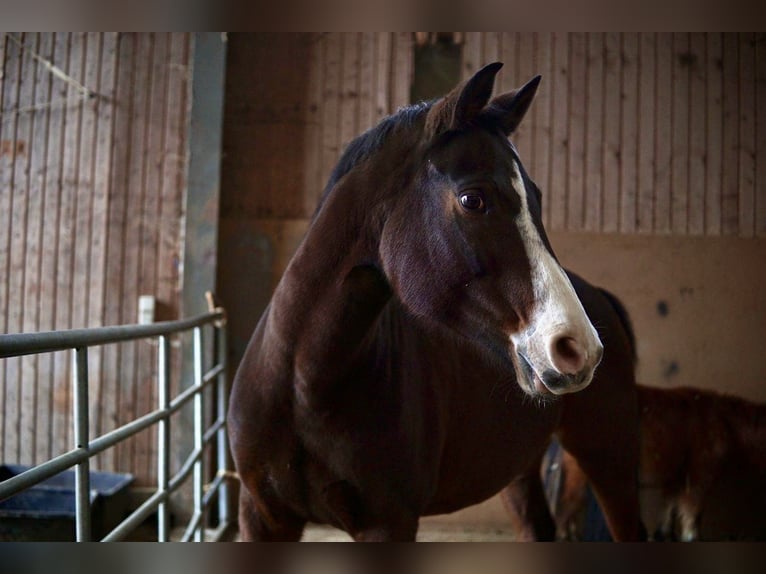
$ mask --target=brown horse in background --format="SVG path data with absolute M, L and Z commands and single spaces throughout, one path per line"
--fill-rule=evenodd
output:
M 638 385 L 641 436 L 640 481 L 641 514 L 650 534 L 657 540 L 766 540 L 766 492 L 763 487 L 766 480 L 766 405 L 713 391 L 687 387 L 667 389 Z M 562 476 L 558 495 L 552 500 L 560 537 L 569 538 L 581 531 L 586 495 L 587 479 L 573 456 L 563 451 L 560 461 Z
M 307 521 L 329 524 L 346 531 L 356 540 L 415 540 L 420 516 L 451 512 L 486 499 L 503 489 L 521 539 L 553 539 L 554 527 L 536 470 L 553 431 L 575 453 L 595 486 L 616 540 L 639 538 L 636 474 L 638 455 L 637 420 L 630 335 L 615 300 L 559 267 L 541 223 L 541 196 L 508 138 L 522 119 L 537 91 L 539 76 L 517 91 L 490 98 L 499 63 L 488 65 L 441 100 L 404 108 L 352 142 L 336 166 L 307 234 L 290 263 L 254 333 L 235 378 L 230 404 L 229 429 L 233 454 L 241 478 L 240 525 L 244 540 L 299 540 Z

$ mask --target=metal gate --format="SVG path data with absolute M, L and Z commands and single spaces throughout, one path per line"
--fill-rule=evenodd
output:
M 229 467 L 226 421 L 227 402 L 225 350 L 226 346 L 224 309 L 216 308 L 210 312 L 190 319 L 152 323 L 147 325 L 130 325 L 34 333 L 0 335 L 0 358 L 71 350 L 73 354 L 72 368 L 74 445 L 71 450 L 0 483 L 0 502 L 67 469 L 75 467 L 75 520 L 77 541 L 87 541 L 91 539 L 90 508 L 90 458 L 153 425 L 158 425 L 157 439 L 158 463 L 157 488 L 149 498 L 101 540 L 114 541 L 123 539 L 157 511 L 158 541 L 168 541 L 170 537 L 169 503 L 171 494 L 177 491 L 188 478 L 193 475 L 193 513 L 181 541 L 219 540 L 231 524 L 229 513 L 229 490 L 226 481 L 234 476 Z M 157 374 L 158 404 L 155 410 L 103 435 L 89 438 L 88 351 L 90 347 L 156 337 L 158 344 L 158 367 Z M 193 384 L 174 397 L 170 397 L 171 364 L 170 357 L 170 336 L 193 329 Z M 170 476 L 170 417 L 192 400 L 194 447 L 175 475 Z M 205 370 L 202 327 L 211 324 L 217 334 L 214 364 Z M 212 425 L 204 426 L 204 390 L 211 385 L 215 385 L 216 415 Z M 206 481 L 204 459 L 205 448 L 216 441 L 216 473 Z M 206 532 L 204 519 L 216 494 L 218 494 L 218 527 Z

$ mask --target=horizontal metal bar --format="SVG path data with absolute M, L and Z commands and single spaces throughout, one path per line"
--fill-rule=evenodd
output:
M 225 475 L 219 474 L 208 486 L 203 497 L 203 502 L 202 500 L 203 507 L 207 507 L 214 496 L 226 479 Z
M 222 320 L 226 317 L 222 309 L 187 319 L 160 322 L 144 325 L 125 325 L 31 333 L 4 334 L 0 336 L 0 358 L 42 353 L 135 340 L 163 335 L 168 335 Z
M 170 415 L 169 411 L 159 410 L 155 410 L 132 421 L 122 426 L 96 438 L 91 441 L 89 450 L 91 457 L 122 441 L 127 439 L 152 426 L 164 418 Z
M 0 501 L 10 497 L 25 489 L 33 486 L 61 472 L 69 469 L 79 463 L 152 426 L 162 419 L 168 417 L 178 410 L 197 393 L 202 392 L 204 387 L 192 386 L 173 401 L 169 410 L 155 410 L 118 428 L 92 440 L 88 449 L 75 449 L 59 456 L 0 483 Z M 215 432 L 225 425 L 225 421 L 217 421 L 206 433 L 204 439 L 205 444 L 211 441 Z M 192 465 L 196 458 L 190 461 Z
M 202 380 L 202 384 L 204 385 L 210 382 L 220 374 L 222 373 L 224 368 L 223 364 L 218 364 L 203 375 Z
M 195 462 L 200 459 L 204 452 L 204 449 L 195 449 L 190 454 L 183 464 L 180 469 L 169 481 L 169 490 L 174 491 L 182 483 L 186 480 L 193 469 Z
M 201 385 L 192 385 L 175 397 L 170 404 L 170 412 L 174 413 L 179 410 L 182 406 L 194 397 L 195 395 L 214 382 L 215 376 L 223 370 L 223 365 L 218 364 L 203 377 L 203 381 Z
M 154 511 L 159 507 L 159 504 L 166 501 L 172 491 L 169 490 L 165 491 L 157 491 L 108 534 L 101 541 L 106 542 L 119 541 L 149 518 Z
M 78 448 L 70 451 L 8 479 L 0 483 L 0 501 L 4 500 L 18 493 L 60 473 L 71 468 L 77 464 L 89 458 L 89 451 L 83 448 Z
M 182 542 L 190 542 L 199 526 L 200 523 L 203 517 L 204 512 L 195 512 L 192 516 L 181 539 Z
M 216 421 L 213 425 L 208 428 L 203 437 L 203 443 L 207 444 L 212 441 L 216 437 L 216 433 L 226 424 L 226 419 Z

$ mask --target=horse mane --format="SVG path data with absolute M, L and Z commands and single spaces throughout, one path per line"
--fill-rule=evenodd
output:
M 392 134 L 398 129 L 411 127 L 435 102 L 423 102 L 401 108 L 394 113 L 384 118 L 377 124 L 352 140 L 347 146 L 333 169 L 317 206 L 318 211 L 339 180 L 358 165 L 370 157 L 381 148 Z
M 619 299 L 613 294 L 607 290 L 599 287 L 598 289 L 608 301 L 618 316 L 628 338 L 631 348 L 633 365 L 635 366 L 638 362 L 636 338 L 631 318 L 627 310 Z

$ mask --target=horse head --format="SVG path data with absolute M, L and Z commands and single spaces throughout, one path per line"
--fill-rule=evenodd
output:
M 495 76 L 502 64 L 496 63 L 487 66 L 447 95 L 429 106 L 420 125 L 420 139 L 405 161 L 410 165 L 404 189 L 399 188 L 383 223 L 379 247 L 380 265 L 394 293 L 409 312 L 446 326 L 511 361 L 521 388 L 530 395 L 563 394 L 584 389 L 591 381 L 604 349 L 571 283 L 554 255 L 541 220 L 541 193 L 530 178 L 509 138 L 533 101 L 540 79 L 538 75 L 520 89 L 491 98 Z

